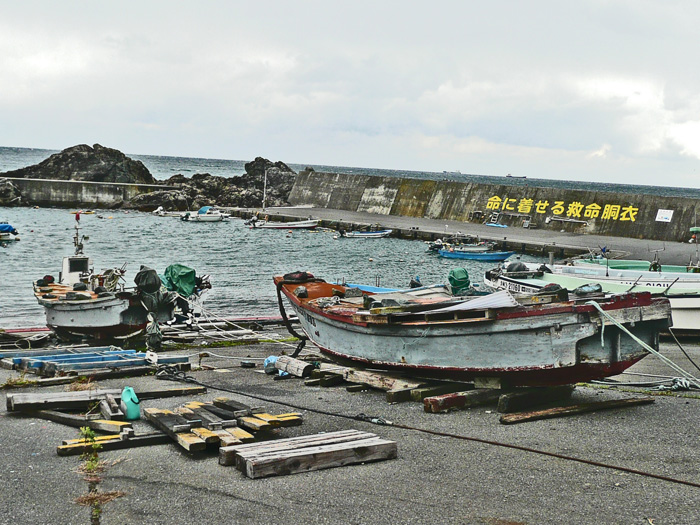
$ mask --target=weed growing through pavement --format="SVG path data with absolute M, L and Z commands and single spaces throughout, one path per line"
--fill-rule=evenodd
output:
M 124 491 L 113 491 L 101 492 L 98 487 L 102 480 L 102 474 L 109 466 L 113 466 L 116 462 L 109 463 L 99 459 L 98 453 L 102 446 L 96 440 L 96 436 L 93 430 L 86 426 L 80 428 L 81 439 L 90 446 L 81 456 L 82 461 L 77 470 L 88 484 L 88 492 L 80 496 L 73 501 L 79 505 L 91 508 L 91 525 L 99 525 L 104 505 L 109 502 L 126 495 Z

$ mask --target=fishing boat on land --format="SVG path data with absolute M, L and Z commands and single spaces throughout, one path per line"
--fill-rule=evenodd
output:
M 439 256 L 447 258 L 471 260 L 487 262 L 500 262 L 504 261 L 516 253 L 513 251 L 473 251 L 469 249 L 462 249 L 459 247 L 452 247 L 448 249 L 442 249 L 438 251 Z
M 195 213 L 189 211 L 187 212 L 181 213 L 180 217 L 183 222 L 220 222 L 228 219 L 230 215 L 211 206 L 204 206 Z
M 3 221 L 4 222 L 0 222 L 0 242 L 4 243 L 11 241 L 20 241 L 19 233 L 13 226 L 8 223 Z
M 391 229 L 383 229 L 385 230 L 363 231 L 351 231 L 347 232 L 344 230 L 339 230 L 339 236 L 349 238 L 363 238 L 367 239 L 380 238 L 388 237 L 394 231 Z
M 48 274 L 33 283 L 34 294 L 39 304 L 44 307 L 47 325 L 61 340 L 72 341 L 83 339 L 102 340 L 115 340 L 138 337 L 148 332 L 150 340 L 156 341 L 159 332 L 158 323 L 172 320 L 178 307 L 184 314 L 189 310 L 188 301 L 197 297 L 205 290 L 211 287 L 207 275 L 197 281 L 191 269 L 190 276 L 178 264 L 166 269 L 166 275 L 177 275 L 175 288 L 166 289 L 160 277 L 155 270 L 142 265 L 134 280 L 136 286 L 127 288 L 124 283 L 126 264 L 121 267 L 104 270 L 100 273 L 95 273 L 91 258 L 83 253 L 83 242 L 85 237 L 80 235 L 79 224 L 76 220 L 74 240 L 75 254 L 64 257 L 58 279 Z
M 314 229 L 319 225 L 319 220 L 311 219 L 296 221 L 285 222 L 279 221 L 271 221 L 264 219 L 258 219 L 255 215 L 243 223 L 253 229 Z
M 305 335 L 297 334 L 288 326 L 292 334 L 312 342 L 325 354 L 339 361 L 346 361 L 381 369 L 403 371 L 418 376 L 448 378 L 454 380 L 499 379 L 502 385 L 519 386 L 539 386 L 565 384 L 602 378 L 618 374 L 647 355 L 647 350 L 629 336 L 628 332 L 653 349 L 657 349 L 659 332 L 671 324 L 670 305 L 666 298 L 653 296 L 649 293 L 631 293 L 619 295 L 592 294 L 587 296 L 552 295 L 544 296 L 515 296 L 506 291 L 480 296 L 453 296 L 446 291 L 422 289 L 388 293 L 373 293 L 323 281 L 303 271 L 274 278 L 282 317 L 286 318 L 283 295 L 297 315 Z
M 700 279 L 698 274 L 678 274 L 658 272 L 645 272 L 630 270 L 616 270 L 592 267 L 557 265 L 541 265 L 529 263 L 518 262 L 502 267 L 497 267 L 484 273 L 484 284 L 493 289 L 507 290 L 514 293 L 535 294 L 540 292 L 548 286 L 556 285 L 569 290 L 584 289 L 591 286 L 599 286 L 602 291 L 608 293 L 647 292 L 653 295 L 667 297 L 670 302 L 673 321 L 673 333 L 679 335 L 700 335 Z

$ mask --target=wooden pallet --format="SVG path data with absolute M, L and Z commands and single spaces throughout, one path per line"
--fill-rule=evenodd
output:
M 374 434 L 353 430 L 348 430 L 245 445 L 237 445 L 219 448 L 219 464 L 224 465 L 234 465 L 247 476 L 254 479 L 269 476 L 291 474 L 368 462 L 397 458 L 396 442 L 383 439 Z

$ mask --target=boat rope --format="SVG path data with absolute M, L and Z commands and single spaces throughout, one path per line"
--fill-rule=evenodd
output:
M 305 334 L 299 334 L 293 329 L 286 313 L 283 302 L 281 290 L 285 284 L 298 284 L 303 281 L 281 279 L 276 286 L 276 290 L 279 310 L 285 326 L 291 335 L 300 340 L 295 350 L 291 355 L 292 358 L 296 358 L 304 347 L 306 342 L 310 338 Z M 302 282 L 324 282 L 322 279 L 308 278 Z
M 684 355 L 694 367 L 700 371 L 700 368 L 690 356 L 683 347 L 677 338 L 675 334 L 671 328 L 669 328 L 669 332 L 673 338 L 679 348 Z
M 650 353 L 654 355 L 666 364 L 681 374 L 682 377 L 692 383 L 695 387 L 700 388 L 700 381 L 695 377 L 668 358 L 664 356 L 659 352 L 648 345 L 633 334 L 625 327 L 604 310 L 602 308 L 596 301 L 587 301 L 585 304 L 594 306 L 599 311 L 601 315 L 607 318 L 613 324 L 628 335 L 641 346 Z M 606 323 L 602 323 L 601 332 L 601 340 L 605 324 Z
M 498 441 L 410 426 L 389 421 L 381 417 L 371 416 L 361 413 L 353 416 L 304 406 L 269 398 L 254 394 L 238 391 L 201 382 L 170 365 L 161 365 L 156 373 L 156 379 L 178 381 L 195 384 L 211 389 L 229 393 L 295 409 L 328 416 L 386 426 L 472 442 L 515 450 L 603 468 L 642 476 L 668 482 L 700 488 L 700 483 L 670 477 L 621 466 L 575 457 L 533 448 Z

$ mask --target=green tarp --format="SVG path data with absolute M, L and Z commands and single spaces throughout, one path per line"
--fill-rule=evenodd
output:
M 191 296 L 196 291 L 196 274 L 195 270 L 186 266 L 179 264 L 172 264 L 166 268 L 164 275 L 159 276 L 164 285 L 169 291 L 174 291 L 186 298 Z
M 452 289 L 452 295 L 461 295 L 470 290 L 470 279 L 467 270 L 463 268 L 456 268 L 449 271 L 448 281 Z

